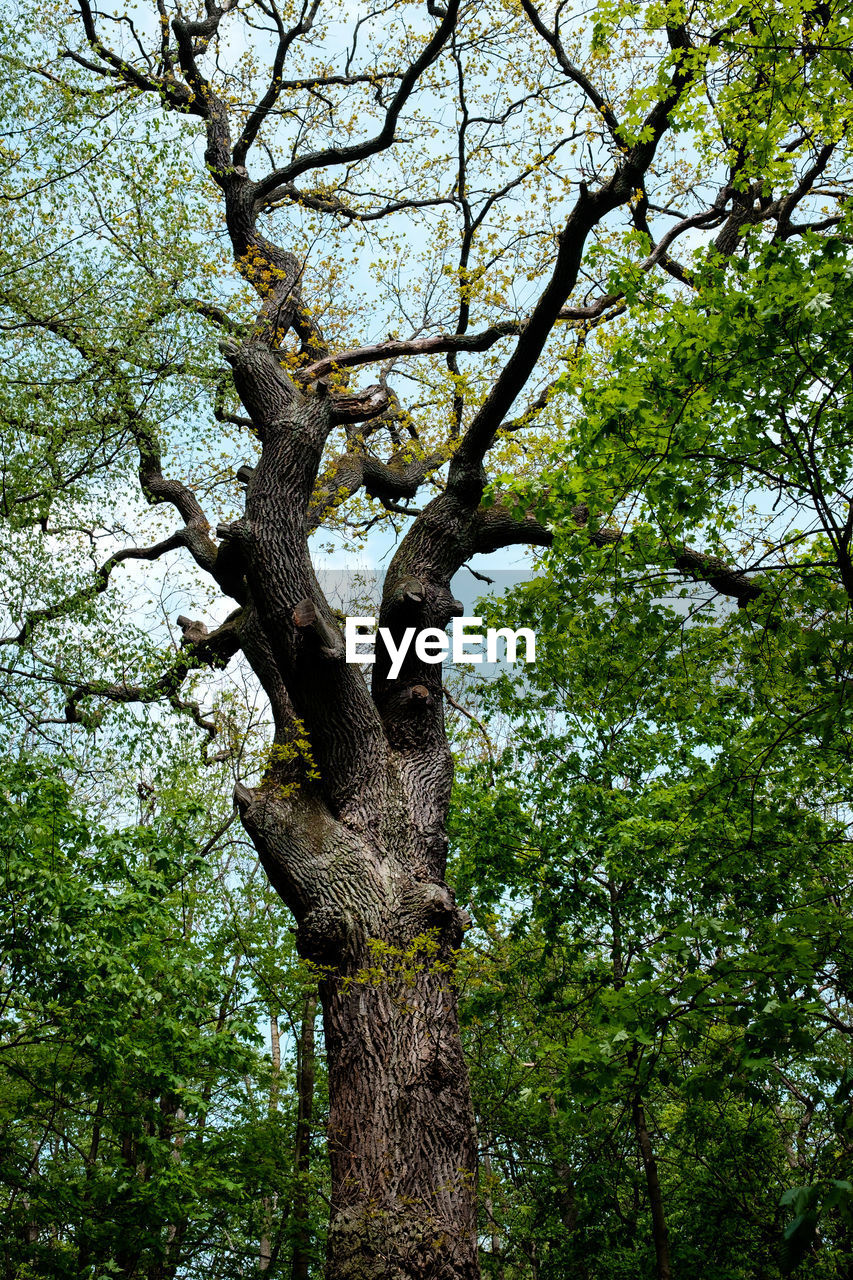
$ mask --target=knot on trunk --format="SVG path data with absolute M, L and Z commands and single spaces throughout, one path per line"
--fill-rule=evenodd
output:
M 181 647 L 191 647 L 197 645 L 209 635 L 208 628 L 203 622 L 180 615 L 177 619 L 177 623 L 183 634 L 181 642 Z
M 333 904 L 324 904 L 309 912 L 296 929 L 296 946 L 301 957 L 319 965 L 338 965 L 351 937 L 351 924 L 346 912 Z
M 386 581 L 380 613 L 380 624 L 389 627 L 395 634 L 395 638 L 399 639 L 399 635 L 408 625 L 423 626 L 428 605 L 428 589 L 420 579 L 407 574 L 392 584 Z
M 305 598 L 298 603 L 292 613 L 292 620 L 299 633 L 306 637 L 312 637 L 316 642 L 320 655 L 325 658 L 339 659 L 344 657 L 344 645 L 339 630 L 326 619 L 311 599 Z
M 386 694 L 380 701 L 385 716 L 412 717 L 419 723 L 425 711 L 434 704 L 428 688 L 420 682 L 399 687 L 399 681 L 389 682 Z
M 216 532 L 221 541 L 215 560 L 214 571 L 217 580 L 224 590 L 236 599 L 241 600 L 245 599 L 245 575 L 247 559 L 247 551 L 253 540 L 251 528 L 244 519 L 230 524 L 222 523 L 217 526 Z
M 394 628 L 412 624 L 416 620 L 428 620 L 429 624 L 444 628 L 452 617 L 465 615 L 464 605 L 454 597 L 447 584 L 429 586 L 419 578 L 409 575 L 402 577 L 392 585 L 386 584 L 381 613 L 381 622 Z
M 254 534 L 250 524 L 246 519 L 242 518 L 230 523 L 222 522 L 216 526 L 217 537 L 224 543 L 232 542 L 248 546 L 254 543 Z
M 471 917 L 467 912 L 457 907 L 453 894 L 444 881 L 415 881 L 403 895 L 404 910 L 418 920 L 418 931 L 422 933 L 435 932 L 442 947 L 452 950 L 459 949 L 465 930 L 471 926 Z
M 452 894 L 447 885 L 441 882 L 430 882 L 421 886 L 422 897 L 428 911 L 438 919 L 442 920 L 455 911 L 455 905 Z
M 449 588 L 441 587 L 436 593 L 434 608 L 439 621 L 438 625 L 445 626 L 452 618 L 465 616 L 465 608 L 462 602 L 455 598 Z

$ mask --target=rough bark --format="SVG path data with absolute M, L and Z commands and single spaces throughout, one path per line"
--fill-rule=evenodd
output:
M 329 1135 L 333 1193 L 328 1269 L 330 1280 L 346 1277 L 476 1277 L 475 1141 L 452 982 L 452 951 L 460 940 L 462 920 L 444 883 L 429 879 L 416 859 L 423 846 L 400 810 L 402 786 L 393 778 L 386 782 L 385 818 L 377 832 L 336 821 L 317 801 L 306 809 L 304 796 L 288 797 L 281 783 L 240 798 L 244 821 L 276 886 L 288 895 L 298 920 L 297 943 L 302 954 L 323 968 L 321 994 L 329 1069 L 330 1109 Z
M 417 696 L 405 676 L 374 702 L 357 669 L 346 664 L 337 626 L 318 586 L 305 545 L 304 522 L 332 414 L 328 398 L 290 386 L 264 346 L 228 350 L 242 396 L 264 440 L 263 456 L 249 482 L 245 518 L 221 533 L 234 548 L 247 588 L 242 643 L 271 699 L 278 742 L 266 783 L 259 791 L 237 790 L 240 814 L 273 883 L 296 917 L 299 952 L 320 966 L 330 1090 L 330 1145 L 333 1188 L 328 1277 L 474 1277 L 477 1273 L 474 1219 L 475 1145 L 451 976 L 453 950 L 461 940 L 461 918 L 443 881 L 446 844 L 443 832 L 451 780 L 451 760 L 444 738 L 440 696 Z M 452 600 L 446 588 L 429 594 L 425 611 L 446 623 Z M 385 612 L 399 624 L 394 600 Z

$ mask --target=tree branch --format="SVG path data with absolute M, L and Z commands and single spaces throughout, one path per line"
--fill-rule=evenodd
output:
M 659 548 L 670 557 L 673 568 L 695 580 L 705 582 L 720 594 L 736 599 L 741 608 L 763 597 L 764 587 L 750 580 L 744 572 L 735 568 L 719 557 L 707 554 L 685 544 L 675 545 L 665 542 Z M 498 503 L 491 507 L 480 509 L 474 544 L 474 553 L 488 553 L 513 545 L 550 546 L 553 540 L 553 531 L 528 513 L 519 518 L 504 504 Z M 589 541 L 598 548 L 617 547 L 631 538 L 630 532 L 605 527 L 589 531 Z M 572 519 L 577 529 L 585 529 L 589 520 L 589 510 L 584 505 L 573 508 Z
M 232 156 L 234 167 L 245 165 L 247 154 L 265 120 L 277 101 L 283 88 L 281 77 L 284 62 L 291 45 L 298 36 L 307 33 L 311 28 L 321 0 L 311 0 L 310 8 L 304 1 L 299 22 L 286 31 L 274 0 L 269 0 L 269 9 L 263 4 L 265 11 L 271 14 L 276 24 L 279 37 L 269 86 L 264 96 L 251 113 L 233 150 Z
M 337 368 L 352 367 L 404 357 L 463 352 L 475 353 L 488 350 L 500 340 L 525 333 L 532 322 L 532 315 L 527 321 L 509 320 L 499 322 L 474 334 L 460 333 L 436 335 L 422 338 L 394 339 L 329 355 L 296 371 L 294 377 L 301 382 L 309 382 L 326 376 Z M 646 272 L 666 258 L 669 246 L 680 236 L 690 229 L 712 226 L 724 217 L 718 207 L 722 194 L 713 207 L 682 219 L 666 233 L 642 262 L 637 264 L 637 271 Z M 605 295 L 587 306 L 561 306 L 553 318 L 552 326 L 559 322 L 587 322 L 600 319 L 612 308 L 618 307 L 625 295 L 620 292 Z
M 483 491 L 482 462 L 502 419 L 529 378 L 577 280 L 587 236 L 608 212 L 627 202 L 641 186 L 645 174 L 653 160 L 659 142 L 668 127 L 670 113 L 696 74 L 696 69 L 686 69 L 683 57 L 678 56 L 670 78 L 669 91 L 649 111 L 638 134 L 644 140 L 636 143 L 617 166 L 609 180 L 593 194 L 581 183 L 579 197 L 558 239 L 557 256 L 552 274 L 520 336 L 517 344 L 480 409 L 473 418 L 451 463 L 447 488 L 476 508 Z M 680 29 L 667 29 L 671 44 L 681 45 L 687 38 Z
M 446 454 L 441 452 L 422 459 L 384 463 L 366 454 L 348 452 L 337 459 L 330 475 L 313 500 L 308 513 L 308 530 L 312 531 L 317 528 L 325 516 L 344 496 L 351 496 L 364 487 L 369 497 L 385 501 L 414 497 L 429 473 L 446 462 Z
M 431 208 L 439 206 L 457 204 L 453 198 L 445 197 L 391 201 L 379 209 L 367 211 L 360 211 L 346 205 L 335 196 L 319 196 L 313 193 L 300 190 L 291 182 L 272 192 L 267 199 L 265 207 L 272 208 L 280 202 L 288 201 L 313 210 L 338 216 L 353 221 L 365 222 L 378 220 L 404 210 Z
M 570 61 L 559 35 L 558 19 L 555 20 L 555 27 L 552 32 L 545 25 L 540 15 L 530 0 L 521 0 L 521 6 L 531 24 L 552 50 L 563 73 L 581 89 L 600 115 L 613 139 L 621 148 L 623 144 L 619 136 L 619 122 L 611 106 L 583 72 Z
M 85 35 L 90 46 L 106 66 L 91 61 L 75 51 L 68 49 L 64 50 L 62 56 L 71 60 L 100 76 L 119 78 L 132 87 L 148 92 L 155 92 L 174 109 L 183 112 L 192 109 L 190 91 L 171 75 L 160 77 L 144 74 L 104 44 L 97 32 L 92 10 L 87 0 L 78 0 Z
M 216 723 L 204 718 L 197 703 L 184 700 L 180 697 L 180 687 L 190 671 L 202 666 L 225 668 L 230 658 L 241 649 L 240 633 L 241 611 L 237 610 L 214 632 L 202 635 L 199 630 L 200 624 L 193 624 L 183 618 L 186 643 L 168 671 L 149 685 L 136 685 L 125 682 L 87 681 L 79 683 L 66 696 L 65 721 L 96 727 L 101 717 L 88 715 L 80 710 L 79 703 L 84 697 L 95 697 L 119 704 L 156 702 L 165 697 L 177 710 L 189 712 L 196 723 L 212 737 L 216 734 Z
M 0 638 L 0 645 L 25 645 L 41 623 L 53 621 L 74 612 L 80 606 L 89 602 L 108 589 L 111 575 L 116 566 L 128 560 L 140 560 L 153 561 L 170 551 L 187 545 L 188 530 L 183 529 L 148 548 L 127 548 L 115 553 L 96 571 L 91 583 L 53 605 L 30 611 L 19 631 L 13 635 Z
M 255 186 L 254 193 L 256 208 L 264 207 L 276 189 L 290 183 L 309 170 L 340 165 L 367 158 L 387 148 L 394 143 L 398 119 L 420 77 L 438 57 L 451 35 L 456 23 L 460 0 L 450 0 L 437 29 L 419 56 L 401 76 L 400 84 L 386 111 L 385 120 L 379 132 L 371 139 L 345 146 L 334 146 L 302 156 L 287 166 L 271 173 Z
M 184 520 L 183 543 L 200 566 L 215 577 L 218 550 L 208 533 L 210 525 L 192 489 L 181 481 L 163 477 L 160 451 L 153 430 L 133 414 L 131 418 L 131 427 L 139 453 L 139 480 L 143 495 L 152 506 L 166 501 L 172 504 Z
M 329 355 L 297 371 L 294 376 L 301 382 L 309 382 L 326 376 L 337 368 L 352 367 L 396 358 L 401 356 L 438 354 L 453 351 L 485 351 L 500 339 L 518 333 L 520 322 L 508 321 L 499 323 L 475 335 L 439 335 L 431 337 L 402 340 L 392 339 L 368 346 L 349 349 L 334 355 Z

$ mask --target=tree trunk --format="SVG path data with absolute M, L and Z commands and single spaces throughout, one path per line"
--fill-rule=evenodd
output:
M 246 517 L 221 531 L 232 572 L 243 577 L 240 643 L 272 702 L 277 737 L 264 783 L 255 791 L 238 784 L 234 798 L 271 882 L 296 918 L 299 954 L 320 966 L 330 1097 L 329 1137 L 332 1184 L 327 1280 L 475 1280 L 478 1274 L 476 1232 L 476 1144 L 451 971 L 467 917 L 457 909 L 444 880 L 452 759 L 446 741 L 440 668 L 411 658 L 391 681 L 386 656 L 377 651 L 372 693 L 357 666 L 346 662 L 339 628 L 315 577 L 305 540 L 305 520 L 333 410 L 328 396 L 298 393 L 267 346 L 249 344 L 228 351 L 240 395 L 258 425 L 264 450 L 247 486 Z M 379 622 L 398 636 L 409 626 L 443 628 L 460 608 L 447 587 L 461 555 L 452 520 L 437 518 L 430 535 L 417 541 L 405 565 L 397 556 L 388 576 Z
M 634 1124 L 647 1184 L 652 1222 L 652 1230 L 656 1256 L 656 1273 L 659 1280 L 671 1280 L 671 1271 L 668 1236 L 668 1232 L 657 1168 L 644 1108 L 636 1090 L 632 1096 L 632 1109 Z
M 298 1113 L 295 1140 L 295 1185 L 292 1206 L 293 1242 L 291 1270 L 292 1280 L 309 1280 L 311 1259 L 308 1181 L 310 1168 L 311 1128 L 313 1113 L 315 1078 L 315 1040 L 316 994 L 306 995 L 298 1047 L 297 1084 Z
M 332 1187 L 326 1280 L 475 1280 L 478 1276 L 476 1233 L 476 1149 L 473 1119 L 459 1033 L 452 966 L 464 923 L 445 884 L 412 875 L 412 847 L 419 835 L 399 818 L 376 825 L 396 834 L 395 847 L 379 846 L 330 816 L 320 803 L 308 804 L 304 787 L 294 797 L 271 785 L 253 793 L 238 788 L 242 816 L 272 880 L 298 916 L 297 944 L 302 955 L 323 968 L 320 995 L 323 1007 L 330 1096 L 329 1139 Z
M 459 1039 L 454 994 L 447 977 L 426 960 L 408 973 L 398 973 L 399 959 L 393 955 L 363 981 L 332 980 L 322 985 L 330 1072 L 330 1153 L 334 1191 L 328 1280 L 350 1277 L 432 1276 L 455 1280 L 476 1276 L 473 1191 L 474 1149 L 467 1081 Z

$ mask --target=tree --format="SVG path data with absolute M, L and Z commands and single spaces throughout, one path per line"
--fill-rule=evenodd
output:
M 484 1206 L 490 1275 L 601 1276 L 779 1277 L 801 1263 L 801 1276 L 844 1277 L 850 1268 L 850 965 L 850 749 L 843 720 L 826 730 L 806 654 L 817 651 L 810 627 L 765 629 L 762 607 L 728 610 L 706 589 L 677 589 L 667 601 L 661 578 L 631 555 L 629 539 L 600 547 L 581 574 L 569 550 L 550 552 L 546 572 L 518 592 L 515 616 L 538 631 L 541 656 L 522 682 L 505 675 L 474 692 L 493 739 L 490 756 L 461 771 L 452 825 L 454 885 L 472 903 L 478 948 L 467 960 L 463 1009 L 481 1142 L 490 1154 Z M 827 589 L 819 577 L 813 596 L 821 602 Z
M 208 839 L 201 824 L 211 815 L 184 796 L 146 790 L 140 824 L 107 830 L 84 820 L 54 762 L 33 760 L 4 764 L 0 795 L 1 1006 L 0 1052 L 2 1159 L 0 1163 L 0 1265 L 5 1278 L 119 1275 L 168 1280 L 179 1274 L 302 1273 L 319 1223 L 307 1157 L 314 1089 L 312 1051 L 314 981 L 293 962 L 276 934 L 287 933 L 286 914 L 264 881 L 227 838 L 233 817 Z M 258 1026 L 269 1033 L 268 1053 Z
M 716 253 L 731 256 L 746 226 L 782 239 L 837 228 L 846 186 L 843 114 L 849 83 L 843 8 L 792 4 L 768 14 L 749 5 L 600 5 L 593 18 L 532 5 L 393 4 L 363 13 L 344 37 L 339 12 L 324 17 L 320 4 L 206 2 L 194 16 L 162 1 L 138 14 L 96 11 L 84 0 L 61 41 L 49 15 L 28 15 L 11 36 L 7 60 L 30 75 L 20 130 L 8 146 L 5 200 L 25 214 L 3 252 L 8 422 L 3 501 L 22 571 L 9 589 L 7 695 L 21 702 L 21 682 L 62 691 L 61 713 L 24 706 L 34 733 L 53 720 L 96 729 L 105 704 L 170 703 L 211 733 L 217 728 L 184 687 L 242 654 L 269 698 L 275 735 L 260 785 L 236 785 L 237 808 L 272 883 L 297 919 L 299 952 L 320 967 L 330 1098 L 331 1213 L 327 1277 L 476 1277 L 476 1140 L 458 1029 L 451 963 L 466 923 L 444 880 L 451 773 L 440 671 L 410 655 L 394 681 L 381 650 L 370 683 L 345 659 L 338 622 L 322 593 L 308 545 L 314 529 L 366 527 L 379 516 L 402 533 L 386 577 L 379 620 L 397 640 L 408 626 L 443 628 L 459 610 L 450 579 L 476 553 L 551 541 L 553 531 L 507 493 L 512 476 L 535 474 L 541 451 L 534 431 L 561 429 L 551 392 L 562 362 L 596 340 L 597 325 L 667 301 L 667 291 L 702 286 L 690 262 L 674 258 L 677 241 L 717 230 Z M 139 641 L 115 583 L 119 564 L 159 565 L 184 552 L 233 610 L 212 627 L 180 614 L 181 647 Z M 149 543 L 138 497 L 178 515 L 178 528 Z M 108 538 L 113 551 L 84 576 L 73 550 Z M 208 508 L 234 506 L 234 479 L 246 486 L 242 513 L 214 524 Z M 379 363 L 379 382 L 353 389 L 352 370 Z M 692 567 L 720 578 L 719 565 L 699 555 Z M 224 277 L 223 230 L 238 274 Z M 363 303 L 372 258 L 381 286 Z M 226 370 L 211 348 L 218 330 Z
M 303 1012 L 305 975 L 279 967 L 287 958 L 263 943 L 282 921 L 269 912 L 229 849 L 220 861 L 211 855 L 224 833 L 197 845 L 198 807 L 159 796 L 167 811 L 156 815 L 148 793 L 142 825 L 109 831 L 91 826 L 76 809 L 54 765 L 35 761 L 4 766 L 2 787 L 2 1022 L 0 1026 L 3 1156 L 0 1172 L 3 1274 L 11 1277 L 115 1274 L 161 1280 L 203 1269 L 214 1276 L 241 1267 L 296 1260 L 288 1211 L 294 1186 L 303 1186 L 303 1216 L 308 1199 L 304 1132 L 300 1141 L 287 1052 L 274 1033 L 272 1063 L 260 1049 L 257 1020 L 271 1008 L 271 1026 Z M 301 1106 L 304 1053 L 294 1072 Z

